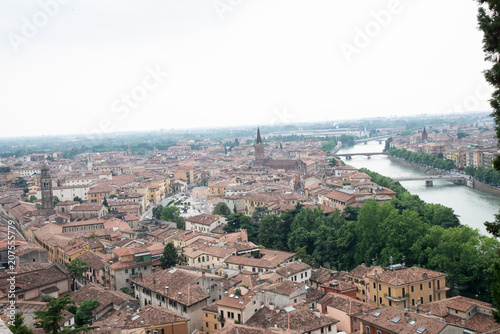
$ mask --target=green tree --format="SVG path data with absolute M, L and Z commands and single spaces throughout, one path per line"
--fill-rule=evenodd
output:
M 10 167 L 0 167 L 0 173 L 9 173 L 11 171 Z
M 281 249 L 281 239 L 282 239 L 280 234 L 282 222 L 281 218 L 278 215 L 274 214 L 272 215 L 268 215 L 262 218 L 259 225 L 258 230 L 258 240 L 259 244 L 267 248 L 276 249 Z
M 105 197 L 102 203 L 105 207 L 109 208 L 109 205 L 106 198 Z
M 495 120 L 497 138 L 500 138 L 500 34 L 497 33 L 500 29 L 500 2 L 497 0 L 478 0 L 479 5 L 478 16 L 478 23 L 479 27 L 483 32 L 483 50 L 485 53 L 485 60 L 489 61 L 493 64 L 491 68 L 486 70 L 484 74 L 486 81 L 492 85 L 495 89 L 490 100 L 490 104 L 493 109 L 493 113 L 491 115 Z M 500 266 L 497 259 L 494 267 L 495 271 L 494 276 L 496 280 L 492 287 L 492 292 L 493 302 L 497 310 L 492 313 L 496 322 L 500 322 Z M 499 230 L 500 224 L 500 214 L 495 215 L 495 221 L 486 223 L 487 230 L 496 237 L 500 236 Z M 494 168 L 500 171 L 500 157 L 497 156 L 494 161 Z
M 252 221 L 258 224 L 264 216 L 265 217 L 269 212 L 269 210 L 265 207 L 261 207 L 259 206 L 254 209 L 254 210 L 251 217 Z
M 76 196 L 73 198 L 73 201 L 76 201 L 80 203 L 83 203 L 83 201 L 80 197 Z
M 62 297 L 51 301 L 47 305 L 47 310 L 36 311 L 34 312 L 37 321 L 36 326 L 41 328 L 48 334 L 55 334 L 59 333 L 60 329 L 60 324 L 64 319 L 61 312 L 68 306 L 75 303 L 70 299 L 70 295 L 67 294 Z
M 306 263 L 311 263 L 311 256 L 307 253 L 306 249 L 305 245 L 304 247 L 298 247 L 295 253 L 294 259 L 298 261 L 299 260 L 300 260 Z
M 231 210 L 230 209 L 225 202 L 219 202 L 214 208 L 212 214 L 217 215 L 221 215 L 225 217 L 229 216 L 231 214 Z
M 173 243 L 168 243 L 165 247 L 163 253 L 160 258 L 160 264 L 162 268 L 162 269 L 166 269 L 172 267 L 180 262 L 180 258 L 175 247 Z
M 27 327 L 24 323 L 24 319 L 23 314 L 19 312 L 14 315 L 14 319 L 12 322 L 12 324 L 8 325 L 9 330 L 14 334 L 33 334 L 32 330 Z
M 93 319 L 93 316 L 92 311 L 99 306 L 100 303 L 96 300 L 92 298 L 85 300 L 81 302 L 77 309 L 75 316 L 75 324 L 79 327 L 89 324 Z
M 66 268 L 70 274 L 70 275 L 72 279 L 72 290 L 76 292 L 76 288 L 75 284 L 77 279 L 85 279 L 85 277 L 84 273 L 88 271 L 90 268 L 87 263 L 82 260 L 78 258 L 76 258 L 76 259 L 66 264 Z
M 28 187 L 27 181 L 23 178 L 22 177 L 18 177 L 12 182 L 12 186 L 16 188 L 23 188 L 23 189 Z
M 33 202 L 37 200 L 37 197 L 33 195 L 31 195 L 29 199 L 29 202 L 33 203 Z
M 248 236 L 249 240 L 257 242 L 257 226 L 252 222 L 251 218 L 240 212 L 231 214 L 227 217 L 227 224 L 223 228 L 224 231 L 230 233 L 234 232 L 239 229 L 243 229 L 247 231 Z
M 128 287 L 124 287 L 120 289 L 120 291 L 129 295 L 133 297 L 135 297 L 133 291 Z
M 174 206 L 167 206 L 162 209 L 162 213 L 160 219 L 163 220 L 167 221 L 174 222 L 177 224 L 177 228 L 180 229 L 184 229 L 185 225 L 185 223 L 184 218 L 180 216 L 180 210 L 178 207 Z
M 154 207 L 153 206 L 152 212 L 152 216 L 157 219 L 161 219 L 162 212 L 164 208 L 164 206 L 162 205 L 158 205 Z

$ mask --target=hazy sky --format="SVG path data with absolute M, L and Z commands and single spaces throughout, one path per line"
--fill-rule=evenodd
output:
M 481 72 L 490 65 L 483 61 L 482 33 L 477 30 L 475 1 L 469 0 L 365 0 L 347 1 L 325 0 L 115 0 L 60 0 L 20 1 L 2 0 L 0 4 L 0 107 L 2 118 L 1 136 L 41 135 L 259 124 L 276 124 L 307 121 L 334 121 L 349 118 L 488 110 L 489 91 Z

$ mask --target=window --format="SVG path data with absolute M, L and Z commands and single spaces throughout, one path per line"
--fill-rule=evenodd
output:
M 428 282 L 428 286 L 430 290 L 432 287 L 432 283 L 430 282 Z
M 125 274 L 128 274 L 128 269 L 125 269 Z
M 420 304 L 423 304 L 424 302 L 424 298 L 422 297 L 420 297 Z
M 147 270 L 147 266 L 144 266 L 144 270 Z
M 380 283 L 379 286 L 379 291 L 382 291 L 382 287 Z
M 379 297 L 379 303 L 382 304 L 383 302 L 382 301 L 382 297 Z
M 378 333 L 376 334 L 381 334 L 383 333 L 379 330 L 375 331 Z
M 415 299 L 412 299 L 412 306 L 415 306 Z
M 376 283 L 374 281 L 373 286 L 373 288 L 376 289 Z
M 364 327 L 366 328 L 366 334 L 370 334 L 370 327 L 368 326 Z
M 377 300 L 376 301 L 376 296 L 373 297 L 375 304 Z
M 217 330 L 217 324 L 214 324 L 214 329 Z
M 422 292 L 423 288 L 423 284 L 420 284 L 420 289 Z
M 432 302 L 432 295 L 429 295 L 429 302 Z
M 412 294 L 414 291 L 414 286 L 412 284 L 411 289 Z
M 206 321 L 205 327 L 209 328 L 207 327 L 209 327 L 209 323 L 207 322 Z

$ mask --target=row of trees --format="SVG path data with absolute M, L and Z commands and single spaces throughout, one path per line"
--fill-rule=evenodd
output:
M 445 170 L 450 170 L 456 168 L 452 160 L 448 159 L 443 159 L 443 154 L 441 153 L 437 155 L 432 154 L 412 152 L 405 149 L 390 148 L 385 151 L 390 155 L 405 160 L 409 162 L 421 165 L 429 166 L 440 169 Z
M 467 166 L 464 171 L 468 175 L 472 176 L 479 181 L 489 185 L 496 186 L 500 186 L 500 171 L 490 168 Z
M 305 209 L 298 205 L 295 209 L 280 215 L 268 215 L 262 218 L 258 226 L 257 241 L 265 247 L 295 252 L 297 257 L 315 266 L 329 264 L 339 269 L 349 270 L 362 263 L 370 264 L 389 265 L 391 260 L 403 262 L 410 266 L 416 265 L 446 273 L 453 293 L 486 300 L 490 299 L 489 287 L 492 281 L 493 264 L 496 260 L 496 249 L 498 242 L 494 239 L 481 235 L 478 231 L 466 226 L 456 225 L 449 221 L 449 209 L 433 205 L 427 205 L 423 216 L 419 211 L 419 202 L 413 197 L 404 194 L 402 199 L 395 199 L 383 205 L 371 200 L 365 203 L 361 209 L 350 208 L 346 215 L 337 211 L 328 217 L 319 209 Z M 456 219 L 452 213 L 452 222 Z
M 497 261 L 496 250 L 499 244 L 497 240 L 480 234 L 478 230 L 460 224 L 452 209 L 439 204 L 427 204 L 416 195 L 412 195 L 396 181 L 364 169 L 371 177 L 373 181 L 390 188 L 397 193 L 397 197 L 382 205 L 374 200 L 367 201 L 361 208 L 347 207 L 342 214 L 338 210 L 328 217 L 318 208 L 311 210 L 298 205 L 294 209 L 280 215 L 274 214 L 264 216 L 256 223 L 249 217 L 243 218 L 252 232 L 253 241 L 267 248 L 292 251 L 296 253 L 296 257 L 315 266 L 330 264 L 338 269 L 349 270 L 362 263 L 370 264 L 389 265 L 392 259 L 410 266 L 416 265 L 447 273 L 452 293 L 489 301 L 491 298 L 489 290 L 493 279 L 493 267 Z

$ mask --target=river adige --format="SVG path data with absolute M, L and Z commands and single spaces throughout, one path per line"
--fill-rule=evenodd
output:
M 479 190 L 473 189 L 463 185 L 456 185 L 450 181 L 440 180 L 434 180 L 434 187 L 426 187 L 424 181 L 401 181 L 400 183 L 413 194 L 417 195 L 423 200 L 429 203 L 438 203 L 452 208 L 459 217 L 462 224 L 464 224 L 480 230 L 482 234 L 487 234 L 486 230 L 483 224 L 486 221 L 494 221 L 494 216 L 498 211 L 500 207 L 500 196 Z M 369 159 L 364 156 L 355 156 L 350 160 L 345 162 L 357 168 L 365 167 L 373 171 L 392 178 L 416 176 L 422 176 L 426 175 L 423 171 L 407 166 L 403 165 L 384 156 L 374 156 Z M 384 142 L 372 141 L 365 144 L 359 144 L 349 148 L 343 148 L 338 151 L 339 154 L 349 153 L 374 152 L 382 152 L 385 144 Z

